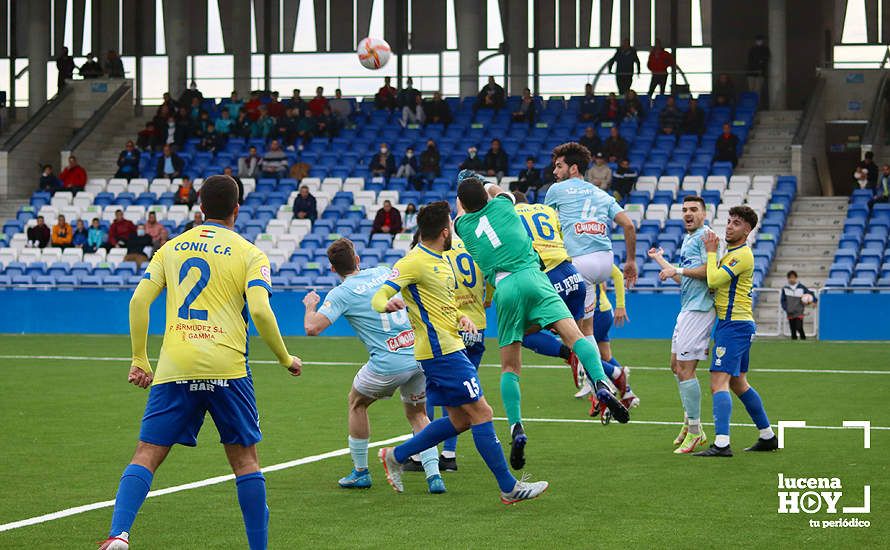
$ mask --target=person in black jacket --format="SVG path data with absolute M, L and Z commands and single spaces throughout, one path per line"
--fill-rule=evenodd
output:
M 60 92 L 65 85 L 65 81 L 73 79 L 73 74 L 75 67 L 75 63 L 73 57 L 69 55 L 69 51 L 67 47 L 63 47 L 61 53 L 57 58 L 56 63 L 58 74 L 58 87 Z
M 158 159 L 156 167 L 156 177 L 163 178 L 176 178 L 181 177 L 183 168 L 185 164 L 181 157 L 174 153 L 170 145 L 166 143 L 163 149 L 163 155 Z
M 418 159 L 414 156 L 414 151 L 412 147 L 408 147 L 406 150 L 404 155 L 400 162 L 395 176 L 399 178 L 404 178 L 413 179 L 419 172 L 419 166 Z
M 765 44 L 763 35 L 757 35 L 755 38 L 755 44 L 749 49 L 747 57 L 747 82 L 749 91 L 756 92 L 759 96 L 762 91 L 765 78 L 768 71 L 768 66 L 771 54 L 768 46 Z
M 640 68 L 641 64 L 636 49 L 631 46 L 629 38 L 624 38 L 613 56 L 608 63 L 608 71 L 613 73 L 613 65 L 617 69 L 615 71 L 618 94 L 623 96 L 631 87 L 635 65 L 637 75 L 640 75 Z
M 124 66 L 120 57 L 115 50 L 109 50 L 106 55 L 105 68 L 105 73 L 111 78 L 124 78 L 125 76 Z
M 602 141 L 592 126 L 587 126 L 584 131 L 584 135 L 580 138 L 578 142 L 589 150 L 592 157 L 602 151 L 603 145 Z
M 383 177 L 387 179 L 391 177 L 396 171 L 394 156 L 386 143 L 382 143 L 380 147 L 379 152 L 374 154 L 369 165 L 373 177 Z
M 517 181 L 510 184 L 510 191 L 520 191 L 523 193 L 528 193 L 529 189 L 535 190 L 539 189 L 543 182 L 541 176 L 540 170 L 535 167 L 535 157 L 529 156 L 526 160 L 526 169 L 519 173 Z
M 459 169 L 464 170 L 471 170 L 475 172 L 480 172 L 484 169 L 485 165 L 482 159 L 477 154 L 478 149 L 474 146 L 470 146 L 468 149 L 468 154 L 464 161 L 459 165 Z
M 703 111 L 699 108 L 697 99 L 694 98 L 690 100 L 689 106 L 689 110 L 684 114 L 682 126 L 682 130 L 684 134 L 689 134 L 700 135 L 704 132 L 705 126 L 705 116 Z
M 485 168 L 488 176 L 494 176 L 499 180 L 506 174 L 508 167 L 508 155 L 502 148 L 500 139 L 493 139 L 489 150 L 485 157 Z
M 426 117 L 426 124 L 436 123 L 447 125 L 451 123 L 452 119 L 452 115 L 450 107 L 443 99 L 441 93 L 437 91 L 438 92 L 434 92 L 432 100 L 426 101 L 423 107 Z
M 80 67 L 79 72 L 84 79 L 91 79 L 103 76 L 103 71 L 101 66 L 97 60 L 97 55 L 91 52 L 86 57 L 86 62 Z
M 299 189 L 299 194 L 295 197 L 292 209 L 294 219 L 308 219 L 314 222 L 317 218 L 317 202 L 315 197 L 309 192 L 309 188 L 304 185 Z
M 731 162 L 734 169 L 738 163 L 737 148 L 739 142 L 738 137 L 731 133 L 731 126 L 726 122 L 723 126 L 723 132 L 718 138 L 715 145 L 715 161 L 726 161 Z
M 120 153 L 117 161 L 118 169 L 114 177 L 121 178 L 130 179 L 139 177 L 139 166 L 141 155 L 140 151 L 136 148 L 133 140 L 126 141 L 125 149 Z

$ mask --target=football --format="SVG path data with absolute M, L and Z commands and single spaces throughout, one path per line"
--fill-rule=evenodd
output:
M 357 48 L 357 53 L 360 63 L 366 68 L 370 70 L 378 70 L 385 66 L 391 57 L 391 50 L 389 44 L 383 39 L 367 37 L 360 41 Z

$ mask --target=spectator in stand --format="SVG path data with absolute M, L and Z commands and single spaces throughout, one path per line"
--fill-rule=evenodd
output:
M 187 176 L 183 176 L 180 184 L 174 196 L 174 204 L 181 205 L 185 205 L 190 209 L 197 203 L 197 193 L 193 186 L 191 179 Z
M 540 170 L 535 167 L 535 158 L 529 155 L 526 160 L 526 168 L 517 175 L 517 180 L 510 184 L 510 191 L 519 191 L 523 193 L 528 193 L 530 189 L 537 191 L 541 186 L 543 182 L 541 177 Z
M 152 151 L 160 147 L 160 135 L 157 131 L 154 121 L 147 121 L 145 126 L 137 135 L 137 139 L 136 144 L 139 149 L 143 151 Z
M 184 146 L 192 130 L 192 126 L 187 116 L 185 108 L 180 108 L 181 117 L 177 118 L 172 115 L 167 118 L 166 127 L 163 132 L 162 141 L 162 145 L 166 144 L 175 146 L 179 149 Z
M 308 109 L 312 114 L 314 116 L 318 116 L 322 114 L 324 110 L 324 107 L 328 105 L 328 100 L 324 96 L 323 91 L 324 93 L 323 87 L 317 87 L 316 92 L 316 96 L 310 101 L 308 105 Z
M 603 151 L 604 155 L 608 160 L 608 162 L 617 162 L 618 159 L 624 158 L 627 156 L 628 148 L 628 142 L 621 136 L 617 127 L 613 126 L 610 130 L 610 134 L 603 144 Z
M 414 151 L 412 147 L 408 147 L 405 152 L 405 153 L 398 166 L 395 176 L 399 178 L 406 178 L 412 181 L 419 171 L 418 159 L 414 155 Z
M 64 189 L 76 193 L 83 190 L 87 182 L 87 174 L 83 167 L 79 165 L 75 156 L 71 154 L 68 159 L 68 166 L 63 169 L 59 177 L 62 183 Z
M 65 85 L 65 81 L 73 79 L 73 74 L 75 67 L 75 63 L 73 57 L 69 55 L 69 50 L 67 47 L 63 47 L 60 54 L 56 60 L 56 64 L 58 75 L 58 88 L 60 92 Z
M 879 170 L 877 165 L 874 161 L 874 154 L 871 150 L 864 153 L 864 159 L 857 164 L 857 169 L 862 170 L 865 176 L 866 182 L 865 188 L 874 190 L 877 186 Z
M 158 116 L 162 114 L 164 119 L 166 119 L 166 116 L 171 113 L 175 113 L 178 109 L 179 105 L 172 97 L 169 92 L 164 92 L 162 95 L 162 102 L 157 111 Z
M 872 208 L 875 203 L 885 203 L 890 202 L 890 165 L 884 164 L 882 167 L 875 190 L 874 196 L 870 199 L 868 204 L 870 209 Z
M 640 74 L 641 64 L 636 49 L 631 46 L 629 38 L 624 38 L 613 56 L 608 63 L 608 72 L 613 73 L 613 65 L 615 68 L 616 82 L 619 95 L 624 95 L 631 87 L 634 71 L 634 66 L 636 66 L 636 75 Z
M 231 166 L 226 166 L 223 171 L 223 174 L 232 178 L 235 182 L 238 188 L 238 204 L 241 205 L 243 204 L 244 196 L 244 188 L 243 183 L 239 177 L 233 173 Z
M 658 92 L 664 96 L 668 73 L 668 69 L 674 66 L 673 56 L 663 48 L 661 40 L 656 38 L 652 49 L 649 54 L 647 62 L 647 66 L 651 73 L 650 86 L 647 94 L 651 99 L 657 86 L 661 90 Z
M 599 117 L 599 110 L 597 101 L 592 84 L 588 83 L 585 86 L 585 93 L 581 102 L 579 110 L 579 120 L 583 122 L 597 122 Z
M 296 127 L 296 136 L 300 139 L 302 146 L 304 146 L 311 142 L 317 129 L 312 110 L 306 110 L 303 117 L 301 117 L 297 120 Z
M 624 114 L 622 118 L 622 122 L 639 122 L 641 114 L 634 104 L 626 106 Z
M 214 124 L 217 131 L 225 136 L 229 136 L 232 131 L 235 120 L 231 116 L 229 109 L 222 109 L 218 118 L 215 119 Z
M 147 221 L 144 226 L 146 234 L 151 237 L 153 247 L 157 249 L 167 242 L 169 233 L 163 225 L 157 221 L 156 212 L 149 212 L 148 215 Z
M 387 143 L 381 143 L 378 153 L 374 154 L 369 165 L 372 177 L 383 177 L 388 180 L 396 171 L 395 162 L 393 155 L 389 148 Z
M 110 248 L 121 248 L 125 247 L 128 240 L 135 236 L 136 232 L 136 226 L 130 221 L 124 218 L 123 211 L 119 209 L 115 211 L 115 218 L 109 228 L 108 235 L 108 241 L 107 246 Z
M 767 74 L 770 57 L 770 52 L 769 48 L 765 43 L 764 36 L 758 34 L 755 38 L 755 44 L 748 50 L 747 59 L 747 78 L 748 90 L 757 93 L 759 96 L 762 92 L 764 81 Z
M 417 209 L 414 203 L 408 203 L 405 210 L 405 217 L 403 231 L 405 233 L 414 233 L 417 229 Z
M 612 193 L 616 200 L 620 201 L 624 201 L 633 189 L 638 179 L 638 172 L 630 165 L 630 161 L 626 158 L 622 158 L 612 177 Z
M 158 160 L 156 166 L 156 173 L 158 178 L 169 178 L 171 179 L 180 177 L 185 164 L 181 157 L 177 154 L 173 152 L 172 148 L 169 144 L 165 144 L 163 148 L 163 154 Z
M 131 261 L 136 263 L 139 267 L 149 259 L 153 252 L 152 239 L 146 232 L 146 227 L 141 224 L 137 226 L 135 234 L 126 243 L 127 253 L 123 261 Z
M 259 117 L 251 124 L 250 137 L 256 139 L 258 138 L 267 139 L 275 125 L 275 119 L 269 116 L 268 112 L 265 106 L 259 106 Z
M 391 85 L 391 77 L 384 77 L 384 84 L 374 96 L 374 101 L 376 109 L 386 109 L 391 111 L 397 107 L 397 89 Z
M 47 191 L 54 194 L 62 186 L 62 182 L 54 173 L 52 166 L 48 164 L 43 166 L 39 182 L 38 189 L 41 191 Z
M 529 126 L 533 124 L 535 120 L 536 109 L 534 101 L 529 88 L 524 88 L 518 110 L 512 113 L 512 120 L 515 122 L 528 122 Z
M 340 126 L 338 121 L 331 109 L 330 105 L 325 107 L 321 116 L 315 118 L 316 129 L 315 131 L 316 135 L 327 137 L 330 140 L 339 135 L 340 131 Z
M 203 93 L 198 88 L 196 81 L 193 80 L 187 89 L 183 91 L 178 100 L 178 104 L 181 106 L 189 106 L 192 108 L 200 108 L 200 104 L 204 98 Z M 196 117 L 197 113 L 192 116 Z M 196 99 L 198 103 L 194 103 Z
M 308 105 L 305 100 L 301 96 L 301 89 L 293 89 L 292 93 L 292 97 L 288 99 L 286 103 L 288 108 L 297 109 L 301 113 L 307 109 Z
M 736 94 L 734 84 L 729 75 L 725 73 L 721 73 L 718 77 L 717 81 L 713 89 L 713 94 L 716 106 L 730 106 L 735 103 L 735 98 Z
M 607 99 L 601 114 L 601 120 L 605 122 L 612 122 L 613 124 L 617 124 L 622 120 L 623 116 L 622 109 L 616 95 L 614 93 L 610 93 Z
M 395 235 L 402 231 L 402 224 L 401 215 L 399 211 L 393 207 L 391 201 L 385 200 L 382 208 L 378 210 L 372 228 L 372 234 L 385 233 Z
M 739 141 L 737 136 L 731 133 L 731 127 L 729 123 L 724 123 L 722 133 L 717 139 L 715 147 L 715 161 L 727 161 L 732 163 L 734 169 L 738 163 L 737 150 Z
M 78 218 L 72 234 L 71 246 L 83 250 L 88 240 L 88 231 L 82 219 Z
M 675 134 L 679 129 L 683 121 L 684 117 L 683 113 L 677 108 L 675 100 L 673 96 L 668 96 L 665 106 L 659 115 L 659 125 L 663 133 Z M 665 132 L 665 128 L 670 128 L 670 132 Z
M 87 54 L 85 63 L 80 67 L 79 72 L 84 79 L 93 79 L 103 77 L 103 70 L 97 59 L 96 53 L 91 52 Z
M 286 176 L 289 167 L 289 163 L 285 153 L 281 148 L 278 140 L 273 139 L 269 144 L 269 148 L 264 155 L 260 165 L 261 172 L 263 177 L 269 177 L 279 179 Z
M 406 128 L 409 124 L 416 125 L 423 125 L 426 119 L 422 98 L 419 93 L 413 96 L 414 100 L 414 104 L 411 106 L 405 105 L 407 106 L 402 107 L 402 116 L 400 121 L 402 126 Z
M 397 93 L 397 107 L 402 108 L 407 107 L 412 108 L 418 104 L 417 98 L 421 96 L 421 92 L 413 87 L 413 79 L 409 76 L 406 80 L 406 86 Z
M 689 134 L 700 135 L 704 132 L 705 126 L 705 116 L 703 111 L 698 106 L 698 99 L 692 98 L 689 104 L 689 109 L 684 115 L 682 130 L 684 134 Z
M 259 109 L 262 104 L 262 99 L 260 93 L 256 91 L 251 92 L 249 99 L 246 102 L 243 107 L 244 112 L 246 112 L 251 123 L 260 116 Z
M 626 110 L 630 110 L 631 107 L 635 108 L 636 112 L 640 114 L 642 113 L 642 104 L 637 94 L 634 89 L 629 89 L 624 97 L 625 101 L 624 105 Z
M 88 233 L 87 242 L 83 248 L 84 253 L 91 253 L 106 244 L 108 235 L 106 231 L 101 227 L 99 218 L 93 218 Z
M 587 126 L 584 131 L 584 135 L 579 139 L 579 143 L 587 148 L 593 156 L 602 151 L 603 144 L 601 139 L 592 126 Z
M 480 108 L 499 110 L 504 107 L 506 99 L 504 88 L 496 83 L 493 76 L 489 76 L 487 84 L 482 87 L 477 97 L 477 101 L 473 107 L 474 115 Z
M 585 180 L 604 190 L 608 190 L 610 186 L 612 178 L 612 172 L 605 159 L 604 154 L 601 152 L 595 155 L 593 165 L 585 172 Z
M 440 164 L 441 162 L 441 156 L 434 140 L 429 139 L 425 150 L 420 154 L 420 177 L 429 184 L 436 178 L 440 176 L 441 172 Z
M 26 235 L 28 241 L 27 246 L 33 248 L 45 248 L 49 242 L 51 237 L 51 232 L 49 227 L 45 223 L 43 216 L 37 216 L 35 225 L 27 229 Z
M 232 135 L 245 139 L 249 139 L 252 122 L 249 114 L 245 110 L 241 110 L 232 126 Z
M 308 219 L 314 222 L 317 218 L 317 200 L 309 191 L 308 185 L 301 186 L 298 194 L 294 200 L 292 210 L 294 219 Z
M 59 215 L 58 218 L 57 223 L 52 229 L 52 234 L 51 238 L 53 247 L 60 248 L 65 248 L 71 245 L 73 238 L 73 230 L 70 224 L 66 220 L 64 215 Z
M 207 125 L 207 129 L 203 134 L 197 147 L 199 151 L 210 152 L 214 152 L 224 149 L 228 140 L 227 135 L 221 133 L 217 131 L 215 126 L 212 122 Z
M 782 309 L 785 311 L 789 324 L 792 340 L 798 340 L 798 334 L 801 340 L 806 340 L 803 323 L 805 314 L 805 308 L 808 304 L 813 305 L 818 301 L 815 294 L 801 283 L 799 283 L 797 271 L 791 270 L 786 274 L 787 284 L 782 289 L 782 293 L 780 301 Z M 804 296 L 810 296 L 805 303 Z
M 194 138 L 202 139 L 207 131 L 208 127 L 212 122 L 207 112 L 201 109 L 198 119 L 191 120 L 191 125 L 190 135 Z
M 279 100 L 279 94 L 277 91 L 273 91 L 271 95 L 271 100 L 266 105 L 267 111 L 269 116 L 277 119 L 284 116 L 287 106 Z
M 230 118 L 234 120 L 237 119 L 239 113 L 243 107 L 244 103 L 238 95 L 237 91 L 232 91 L 228 100 L 221 108 L 229 112 Z
M 104 69 L 109 78 L 124 78 L 125 74 L 124 67 L 121 58 L 114 49 L 107 51 Z
M 464 160 L 459 166 L 459 169 L 464 170 L 471 170 L 477 172 L 484 171 L 485 165 L 482 159 L 478 157 L 477 153 L 478 151 L 476 146 L 470 146 L 467 151 L 468 151 L 467 157 Z
M 342 97 L 342 93 L 339 88 L 335 90 L 335 97 L 329 101 L 332 113 L 336 118 L 341 128 L 345 126 L 348 122 L 353 113 L 353 103 Z
M 238 163 L 238 177 L 243 178 L 252 178 L 256 177 L 261 159 L 258 155 L 257 150 L 255 146 L 249 146 L 248 156 L 239 158 Z
M 194 213 L 193 219 L 187 223 L 184 227 L 184 231 L 190 230 L 197 226 L 203 225 L 203 214 L 199 211 Z
M 509 161 L 507 153 L 503 150 L 501 141 L 496 138 L 491 141 L 491 145 L 489 150 L 485 157 L 485 168 L 487 176 L 494 176 L 499 180 L 507 173 Z
M 855 169 L 853 174 L 854 180 L 859 189 L 867 189 L 868 183 L 868 171 L 864 168 L 857 165 Z
M 428 124 L 434 123 L 447 125 L 451 123 L 453 117 L 448 103 L 444 101 L 440 92 L 435 91 L 432 99 L 424 107 L 424 111 L 426 115 L 426 120 Z

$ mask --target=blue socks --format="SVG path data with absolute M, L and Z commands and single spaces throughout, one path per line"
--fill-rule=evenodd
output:
M 730 392 L 725 390 L 713 393 L 713 412 L 715 424 L 715 432 L 717 436 L 723 435 L 728 439 L 730 431 L 730 421 L 732 410 L 732 401 Z
M 548 331 L 543 330 L 538 332 L 526 335 L 522 341 L 522 345 L 541 355 L 556 357 L 561 357 L 561 350 L 563 345 L 553 334 Z
M 458 437 L 454 436 L 455 437 L 450 437 L 444 441 L 443 447 L 443 451 L 454 452 L 456 451 Z M 436 418 L 436 407 L 432 405 L 428 400 L 426 406 L 428 416 L 431 422 Z M 442 417 L 447 419 L 448 415 L 446 407 L 440 407 Z
M 413 455 L 435 446 L 439 443 L 451 437 L 455 437 L 460 433 L 456 430 L 448 417 L 444 417 L 436 420 L 427 425 L 423 430 L 407 441 L 394 449 L 394 458 L 400 463 L 404 463 Z
M 493 423 L 490 421 L 485 423 L 472 426 L 471 429 L 475 445 L 486 464 L 495 476 L 499 487 L 502 492 L 509 492 L 513 490 L 516 483 L 516 479 L 510 472 L 499 441 L 494 430 Z
M 265 480 L 261 471 L 240 476 L 235 478 L 239 503 L 241 508 L 250 550 L 265 550 L 267 546 L 269 510 L 266 504 L 266 491 Z
M 740 399 L 745 406 L 748 413 L 758 429 L 762 430 L 770 427 L 770 423 L 764 409 L 762 401 L 759 395 L 752 386 L 748 390 L 739 396 Z
M 696 420 L 700 419 L 701 411 L 701 392 L 699 382 L 697 378 L 693 378 L 683 381 L 679 381 L 678 384 L 681 400 L 685 411 L 689 420 Z M 715 400 L 715 419 L 717 412 Z
M 143 466 L 135 464 L 129 464 L 125 469 L 122 475 L 116 497 L 109 537 L 116 536 L 125 531 L 129 533 L 134 522 L 137 513 L 148 493 L 153 479 L 153 473 Z
M 603 371 L 610 380 L 614 380 L 613 374 L 615 367 L 613 363 L 609 361 L 602 360 L 602 365 Z

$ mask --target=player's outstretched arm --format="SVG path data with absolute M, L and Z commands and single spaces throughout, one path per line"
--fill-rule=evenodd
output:
M 623 326 L 625 322 L 630 322 L 628 314 L 627 316 L 624 277 L 622 270 L 615 265 L 612 265 L 612 278 L 615 294 L 615 302 L 614 321 L 615 325 L 619 327 Z
M 372 308 L 376 311 L 381 313 L 398 311 L 406 307 L 403 300 L 394 296 L 398 293 L 397 289 L 387 284 L 383 284 L 378 290 L 373 297 L 371 302 Z
M 247 289 L 247 305 L 252 319 L 260 335 L 275 355 L 281 365 L 288 369 L 292 375 L 297 376 L 301 374 L 302 361 L 297 357 L 290 355 L 283 341 L 278 327 L 276 318 L 270 304 L 268 291 L 263 286 L 254 286 Z
M 624 212 L 620 212 L 615 215 L 614 220 L 622 229 L 625 237 L 626 254 L 626 258 L 624 270 L 625 283 L 628 288 L 632 288 L 636 282 L 638 273 L 637 269 L 635 251 L 636 253 L 636 231 L 633 223 L 629 216 Z
M 154 300 L 161 294 L 162 286 L 144 278 L 139 284 L 134 292 L 129 305 L 129 317 L 132 357 L 128 381 L 140 387 L 145 388 L 151 384 L 152 378 L 152 369 L 147 356 L 147 339 L 150 307 Z
M 317 307 L 320 301 L 319 295 L 315 291 L 311 291 L 303 298 L 303 303 L 305 307 L 304 322 L 304 329 L 307 336 L 316 336 L 320 334 L 331 325 L 331 321 L 324 315 L 317 312 Z

